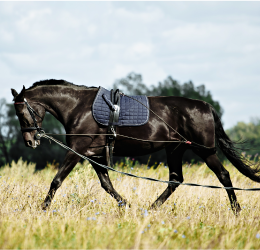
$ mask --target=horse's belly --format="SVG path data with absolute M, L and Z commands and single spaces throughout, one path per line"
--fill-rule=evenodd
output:
M 150 154 L 154 152 L 158 151 L 166 147 L 168 145 L 164 143 L 161 143 L 145 142 L 139 143 L 128 143 L 130 144 L 124 143 L 124 144 L 119 142 L 115 144 L 114 153 L 115 156 L 138 156 L 143 155 Z

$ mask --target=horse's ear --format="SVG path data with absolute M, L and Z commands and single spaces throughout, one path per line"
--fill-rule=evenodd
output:
M 23 88 L 20 94 L 24 97 L 25 87 L 23 84 Z
M 14 98 L 15 100 L 16 101 L 23 102 L 24 100 L 25 86 L 23 86 L 23 88 L 21 92 Z
M 18 94 L 16 90 L 15 89 L 11 89 L 12 94 L 14 98 L 17 96 L 18 96 Z

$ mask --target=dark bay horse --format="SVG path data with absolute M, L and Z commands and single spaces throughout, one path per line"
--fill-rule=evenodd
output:
M 216 112 L 210 104 L 202 101 L 179 97 L 148 97 L 150 109 L 160 116 L 166 123 L 158 118 L 155 114 L 151 113 L 148 122 L 144 125 L 137 127 L 118 127 L 118 133 L 124 135 L 141 139 L 155 141 L 169 141 L 167 142 L 147 142 L 120 137 L 115 138 L 114 156 L 133 156 L 149 154 L 165 148 L 169 170 L 169 180 L 183 182 L 182 165 L 182 157 L 185 151 L 190 148 L 205 161 L 207 165 L 216 175 L 224 187 L 232 187 L 229 173 L 223 166 L 218 158 L 214 149 L 216 143 L 228 159 L 240 172 L 254 181 L 260 182 L 259 169 L 254 168 L 243 159 L 236 149 L 233 143 L 224 132 L 221 122 Z M 105 148 L 107 127 L 99 124 L 94 120 L 91 108 L 98 89 L 94 87 L 78 86 L 63 80 L 45 80 L 34 83 L 29 89 L 23 88 L 19 94 L 12 88 L 12 93 L 14 97 L 16 113 L 19 119 L 25 144 L 28 147 L 35 148 L 40 145 L 40 140 L 35 139 L 36 130 L 29 129 L 34 126 L 41 126 L 46 110 L 63 124 L 67 134 L 99 134 L 90 136 L 66 136 L 66 141 L 69 147 L 101 164 L 106 165 Z M 42 205 L 43 210 L 49 207 L 56 191 L 81 158 L 68 150 L 62 164 L 52 182 L 48 193 Z M 109 178 L 107 170 L 94 163 L 91 163 L 99 178 L 102 187 L 118 202 L 127 203 L 115 190 Z M 158 207 L 165 202 L 178 186 L 178 184 L 170 184 L 153 204 L 152 208 Z M 234 214 L 241 210 L 234 191 L 226 189 Z M 191 145 L 182 143 L 176 149 L 177 141 L 182 141 L 183 138 L 204 146 L 199 148 L 192 148 Z M 33 110 L 37 116 L 37 121 L 36 125 L 32 117 Z M 104 156 L 99 158 L 92 158 L 96 156 Z M 169 124 L 174 130 L 165 124 Z

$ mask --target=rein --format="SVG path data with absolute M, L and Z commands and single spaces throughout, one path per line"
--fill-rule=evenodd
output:
M 120 94 L 129 98 L 136 101 L 141 104 L 154 114 L 154 115 L 162 121 L 170 128 L 175 132 L 181 137 L 185 140 L 186 143 L 187 141 L 185 137 L 184 137 L 177 131 L 173 128 L 163 119 L 152 110 L 144 104 L 136 99 L 130 96 L 123 94 L 125 93 L 120 93 Z M 189 142 L 188 144 L 190 144 Z
M 183 141 L 160 141 L 146 140 L 128 136 L 117 134 L 114 131 L 114 137 L 119 136 L 124 137 L 130 139 L 147 142 L 169 143 L 171 143 L 175 142 L 179 143 L 175 149 L 174 150 L 181 144 L 183 143 L 194 146 L 195 147 L 201 147 L 207 149 L 213 149 L 216 147 L 207 147 L 203 145 L 198 144 L 194 142 L 189 141 L 184 137 L 176 130 L 171 126 L 163 119 L 152 110 L 141 102 L 130 96 L 124 94 L 120 92 L 120 95 L 126 96 L 136 101 L 144 106 L 150 111 L 158 118 L 162 121 L 170 128 L 175 132 L 181 137 L 185 140 Z M 41 137 L 41 133 L 45 133 L 43 129 L 38 126 L 37 121 L 37 120 L 34 114 L 35 114 L 43 120 L 43 119 L 29 104 L 25 98 L 24 97 L 24 102 L 16 102 L 13 104 L 26 104 L 28 110 L 32 118 L 34 123 L 34 127 L 22 128 L 21 131 L 24 132 L 29 132 L 35 130 L 39 131 L 35 135 L 35 139 L 39 140 Z M 46 134 L 53 135 L 67 135 L 78 136 L 99 135 L 112 135 L 110 134 L 54 134 L 48 133 Z
M 260 188 L 255 188 L 245 189 L 233 187 L 224 187 L 209 185 L 203 185 L 192 183 L 183 183 L 175 181 L 166 181 L 148 177 L 144 177 L 138 176 L 133 174 L 120 171 L 108 166 L 98 163 L 91 159 L 81 154 L 80 154 L 64 144 L 56 139 L 43 133 L 43 134 L 39 135 L 42 137 L 51 140 L 55 142 L 59 145 L 67 150 L 72 152 L 84 159 L 94 163 L 98 165 L 103 168 L 128 176 L 137 178 L 142 179 L 169 184 L 173 184 L 189 186 L 203 187 L 207 188 L 220 189 L 234 190 L 249 191 L 260 191 Z
M 187 141 L 160 141 L 148 140 L 132 137 L 124 135 L 117 133 L 116 132 L 116 136 L 118 136 L 130 139 L 146 142 L 150 142 L 167 143 L 167 142 L 174 143 L 172 142 L 183 143 L 190 144 L 193 142 Z M 87 136 L 96 135 L 100 136 L 104 135 L 102 136 L 112 135 L 110 134 L 60 134 L 48 133 L 44 133 L 47 135 L 57 135 L 62 136 L 60 135 L 67 136 Z
M 36 132 L 35 137 L 38 141 L 42 137 L 53 141 L 65 149 L 74 153 L 80 157 L 84 159 L 94 163 L 106 169 L 128 176 L 142 179 L 169 184 L 173 184 L 191 186 L 203 187 L 207 188 L 220 189 L 248 191 L 260 191 L 260 188 L 255 188 L 245 189 L 233 187 L 224 187 L 208 185 L 203 185 L 192 183 L 183 183 L 175 181 L 165 181 L 148 177 L 144 177 L 138 176 L 133 174 L 120 171 L 108 166 L 98 163 L 91 159 L 81 154 L 80 154 L 61 142 L 45 133 L 43 129 L 38 126 L 36 118 L 34 114 L 35 114 L 43 120 L 40 116 L 28 103 L 26 99 L 24 99 L 24 102 L 17 102 L 13 104 L 17 105 L 22 104 L 26 104 L 28 110 L 34 122 L 34 127 L 22 128 L 21 131 L 24 132 L 28 132 L 33 130 L 37 130 L 37 134 Z M 175 149 L 182 143 L 189 144 L 193 144 L 198 147 L 202 147 L 212 149 L 212 147 L 207 147 L 203 145 L 197 144 L 198 143 L 188 141 L 182 136 L 174 129 L 168 124 L 164 120 L 151 110 L 155 115 L 159 118 L 168 126 L 181 136 L 185 141 L 156 141 L 144 140 L 132 137 L 116 134 L 119 136 L 125 137 L 131 139 L 152 142 L 177 142 L 179 143 Z M 78 135 L 82 136 L 89 135 L 107 135 L 105 134 L 56 134 L 59 135 Z

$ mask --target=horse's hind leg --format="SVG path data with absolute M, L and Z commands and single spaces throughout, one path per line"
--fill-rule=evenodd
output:
M 221 163 L 216 154 L 205 157 L 203 157 L 208 167 L 215 173 L 219 180 L 223 185 L 225 187 L 232 187 L 232 184 L 229 173 L 224 167 Z M 239 213 L 241 209 L 236 197 L 234 190 L 230 190 L 226 189 L 231 205 L 232 209 L 235 214 Z
M 102 186 L 108 194 L 109 194 L 114 198 L 116 199 L 120 207 L 126 205 L 126 200 L 121 197 L 114 188 L 110 180 L 107 169 L 104 168 L 95 163 L 91 162 L 91 164 L 95 170 L 100 180 Z M 95 158 L 94 161 L 100 164 L 101 164 L 105 165 L 106 163 L 105 159 L 101 158 Z
M 176 148 L 176 143 L 175 145 L 167 147 L 166 149 L 167 157 L 167 161 L 169 169 L 169 181 L 172 181 L 183 182 L 182 165 L 182 157 L 185 151 L 185 146 L 181 145 Z M 151 208 L 155 208 L 158 207 L 164 203 L 175 190 L 179 185 L 180 184 L 168 184 L 168 186 L 165 190 L 156 201 L 152 204 Z

